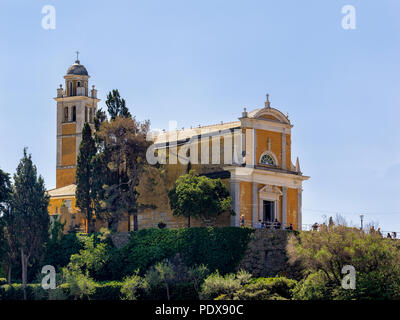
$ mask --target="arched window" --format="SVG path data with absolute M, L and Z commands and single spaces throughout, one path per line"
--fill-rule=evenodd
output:
M 272 156 L 268 154 L 264 154 L 261 156 L 260 163 L 260 164 L 271 165 L 275 165 L 275 162 Z
M 73 106 L 72 115 L 72 121 L 75 122 L 76 120 L 76 106 Z
M 68 122 L 69 120 L 69 116 L 68 107 L 65 107 L 64 110 L 64 122 Z

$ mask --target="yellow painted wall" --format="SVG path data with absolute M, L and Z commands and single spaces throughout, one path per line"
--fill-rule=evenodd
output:
M 251 226 L 252 224 L 252 184 L 249 182 L 240 182 L 240 216 L 244 215 L 245 223 L 246 226 Z
M 59 188 L 72 184 L 74 184 L 76 181 L 76 169 L 74 168 L 69 168 L 65 169 L 57 169 L 56 176 L 56 187 Z
M 286 134 L 286 169 L 289 170 L 291 169 L 291 136 L 290 134 Z
M 62 126 L 62 135 L 68 135 L 75 134 L 76 132 L 76 124 L 74 123 L 63 123 Z
M 67 166 L 76 165 L 76 138 L 74 137 L 63 137 L 62 140 L 62 150 L 61 165 L 63 166 Z
M 282 157 L 282 149 L 281 144 L 282 146 L 282 140 L 281 133 L 257 129 L 256 133 L 257 133 L 257 140 L 256 159 L 258 165 L 262 153 L 268 150 L 267 145 L 268 138 L 270 138 L 271 144 L 271 151 L 277 158 L 279 167 L 281 167 Z
M 287 193 L 287 220 L 288 226 L 291 222 L 292 224 L 294 229 L 298 230 L 297 220 L 298 222 L 297 209 L 298 202 L 297 199 L 297 189 L 288 188 Z

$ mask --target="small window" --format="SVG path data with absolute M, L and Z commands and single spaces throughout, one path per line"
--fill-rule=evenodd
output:
M 76 108 L 74 105 L 72 113 L 72 121 L 75 122 L 76 120 Z
M 261 164 L 270 165 L 275 165 L 274 159 L 268 154 L 265 154 L 261 157 L 260 162 Z
M 78 81 L 77 83 L 77 87 L 81 87 L 81 83 Z
M 68 107 L 65 107 L 64 110 L 64 122 L 68 122 L 69 120 L 69 116 Z

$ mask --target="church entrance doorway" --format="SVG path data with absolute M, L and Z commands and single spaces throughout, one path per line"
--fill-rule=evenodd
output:
M 274 205 L 274 201 L 269 201 L 263 200 L 263 221 L 268 222 L 273 222 L 275 217 L 274 216 L 274 212 L 275 210 Z

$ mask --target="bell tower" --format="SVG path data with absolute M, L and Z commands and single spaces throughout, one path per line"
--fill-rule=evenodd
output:
M 97 104 L 100 100 L 97 97 L 97 90 L 93 87 L 89 92 L 89 75 L 86 69 L 80 62 L 78 58 L 79 51 L 77 53 L 77 58 L 74 64 L 69 67 L 64 77 L 65 81 L 65 90 L 61 84 L 57 91 L 57 97 L 53 99 L 57 102 L 57 159 L 56 188 L 60 188 L 69 185 L 74 184 L 76 180 L 76 167 L 82 131 L 85 122 L 88 122 L 94 131 L 94 119 L 97 108 Z

